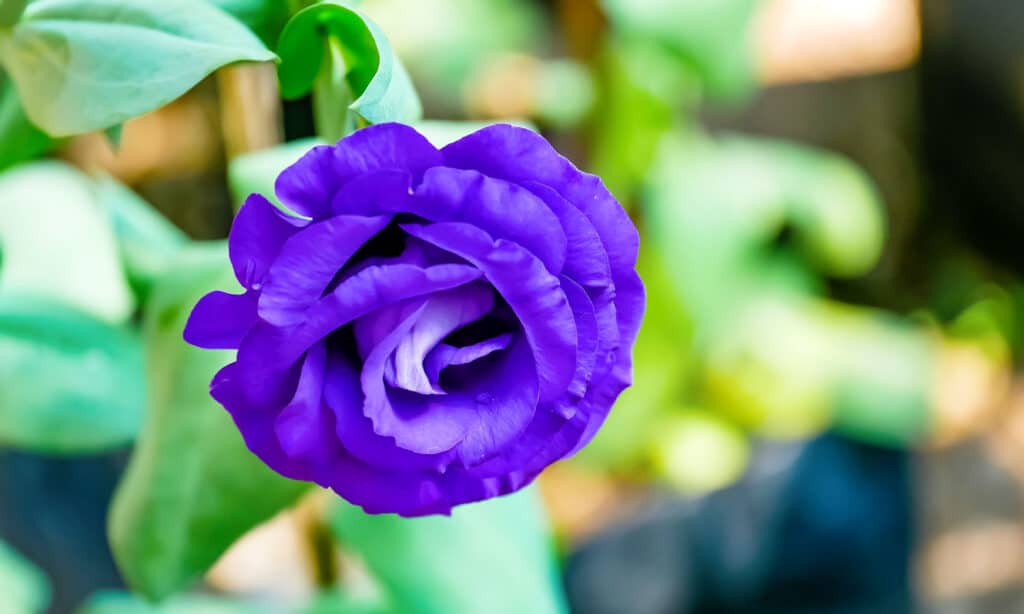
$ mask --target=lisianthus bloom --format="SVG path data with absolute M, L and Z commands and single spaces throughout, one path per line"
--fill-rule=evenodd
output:
M 410 516 L 449 512 L 452 506 L 512 492 L 531 482 L 546 466 L 575 452 L 593 437 L 617 396 L 631 381 L 631 350 L 644 308 L 643 288 L 635 269 L 639 235 L 625 212 L 595 176 L 581 172 L 534 132 L 504 124 L 486 127 L 439 150 L 412 128 L 398 124 L 380 124 L 357 131 L 333 146 L 317 146 L 277 177 L 276 194 L 290 214 L 255 193 L 242 206 L 229 235 L 229 257 L 245 294 L 209 293 L 196 304 L 185 330 L 186 341 L 205 348 L 238 348 L 237 359 L 215 375 L 210 392 L 231 414 L 249 448 L 274 470 L 290 478 L 316 482 L 372 513 L 389 512 Z

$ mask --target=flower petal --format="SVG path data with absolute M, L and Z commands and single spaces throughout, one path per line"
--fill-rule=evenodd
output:
M 330 450 L 333 427 L 330 423 L 330 418 L 322 403 L 326 363 L 326 347 L 323 342 L 312 346 L 303 363 L 295 393 L 290 403 L 277 415 L 274 425 L 275 433 L 282 449 L 288 457 L 314 463 L 322 462 L 325 454 Z
M 442 164 L 440 154 L 427 139 L 410 127 L 395 123 L 383 123 L 364 128 L 339 141 L 335 146 L 316 146 L 298 161 L 279 175 L 275 185 L 275 193 L 289 208 L 304 216 L 320 219 L 331 215 L 331 204 L 337 190 L 346 182 L 354 177 L 372 171 L 388 169 L 409 171 L 418 180 L 426 169 Z
M 250 291 L 238 296 L 220 291 L 213 291 L 202 297 L 193 308 L 183 332 L 183 337 L 185 341 L 195 346 L 208 349 L 237 349 L 247 333 L 257 322 L 257 293 Z
M 306 224 L 306 221 L 288 216 L 259 194 L 252 194 L 246 199 L 232 225 L 228 239 L 229 256 L 237 279 L 246 289 L 258 289 L 263 278 L 284 242 Z
M 427 356 L 424 362 L 424 369 L 430 382 L 437 385 L 441 373 L 446 367 L 465 365 L 498 351 L 506 349 L 513 339 L 513 333 L 505 333 L 469 346 L 458 347 L 442 343 L 438 344 Z
M 513 310 L 521 323 L 532 350 L 537 367 L 542 401 L 553 400 L 564 394 L 575 374 L 577 333 L 572 311 L 557 279 L 549 273 L 538 259 L 522 247 L 504 239 L 494 241 L 485 232 L 474 226 L 463 223 L 440 223 L 427 226 L 402 225 L 409 234 L 459 255 L 480 269 Z
M 274 325 L 291 325 L 302 321 L 306 309 L 319 299 L 334 277 L 363 244 L 383 229 L 391 220 L 390 216 L 365 217 L 357 216 L 337 216 L 311 224 L 285 241 L 269 270 L 259 300 L 259 316 Z

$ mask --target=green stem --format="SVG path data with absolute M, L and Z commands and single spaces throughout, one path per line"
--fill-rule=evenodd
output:
M 333 36 L 327 36 L 323 60 L 320 71 L 314 84 L 313 97 L 314 122 L 318 136 L 329 142 L 335 142 L 356 129 L 355 114 L 350 111 L 349 106 L 353 99 L 350 87 L 346 79 L 347 67 L 340 41 Z

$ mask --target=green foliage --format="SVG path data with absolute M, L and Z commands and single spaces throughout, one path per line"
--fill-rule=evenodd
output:
M 126 444 L 134 438 L 142 421 L 144 386 L 140 343 L 133 334 L 61 304 L 29 297 L 4 294 L 0 298 L 0 443 L 51 453 L 73 453 L 92 452 Z
M 11 26 L 17 22 L 29 1 L 30 0 L 0 0 L 0 27 L 4 27 Z
M 255 604 L 213 596 L 193 595 L 176 596 L 165 603 L 153 604 L 138 596 L 120 591 L 102 591 L 91 596 L 76 614 L 271 614 L 273 610 Z
M 547 525 L 536 489 L 531 488 L 515 494 L 455 509 L 450 517 L 401 518 L 393 515 L 369 515 L 339 500 L 332 515 L 332 526 L 344 549 L 360 555 L 383 589 L 391 613 L 448 614 L 455 612 L 485 612 L 489 614 L 545 614 L 565 611 Z
M 0 604 L 6 614 L 35 614 L 45 611 L 50 600 L 51 589 L 48 580 L 43 573 L 0 540 L 0 594 L 3 600 Z
M 284 0 L 208 0 L 214 5 L 233 16 L 251 30 L 271 49 L 275 45 L 281 32 L 289 17 L 288 3 Z
M 191 308 L 202 294 L 213 289 L 235 287 L 224 244 L 197 245 L 184 250 L 155 287 L 143 321 L 150 389 L 147 422 L 111 506 L 108 531 L 116 561 L 130 586 L 151 599 L 162 599 L 184 587 L 208 569 L 238 537 L 296 500 L 309 486 L 276 475 L 248 450 L 228 414 L 209 396 L 208 385 L 216 371 L 231 359 L 230 351 L 217 352 L 191 347 L 182 340 L 182 331 Z
M 0 143 L 4 143 L 0 150 L 0 172 L 19 162 L 32 159 L 48 150 L 52 144 L 52 139 L 32 124 L 27 117 L 15 89 L 4 73 L 0 70 Z
M 332 108 L 329 103 L 347 102 L 347 108 L 369 123 L 393 121 L 410 122 L 420 118 L 422 111 L 419 99 L 405 69 L 395 55 L 382 31 L 371 21 L 354 9 L 337 2 L 323 2 L 301 10 L 289 21 L 281 35 L 277 50 L 281 58 L 279 73 L 282 95 L 286 98 L 301 97 L 315 88 L 316 97 L 327 98 L 320 106 L 318 130 L 325 139 L 336 140 L 339 126 L 350 127 L 355 126 L 355 119 L 341 116 L 328 119 L 327 112 Z M 333 111 L 342 115 L 344 106 L 337 106 Z
M 0 175 L 0 248 L 4 257 L 0 266 L 0 291 L 7 293 L 32 294 L 63 302 L 112 323 L 124 322 L 134 309 L 133 298 L 122 271 L 110 222 L 106 214 L 96 201 L 91 182 L 72 167 L 56 162 L 39 162 L 12 169 Z
M 14 81 L 29 118 L 52 136 L 63 136 L 103 129 L 157 108 L 177 98 L 217 68 L 240 61 L 268 61 L 275 58 L 251 31 L 233 18 L 204 0 L 37 0 L 31 3 L 19 23 L 8 32 L 0 32 L 0 60 Z
M 155 282 L 164 272 L 174 257 L 189 241 L 186 235 L 130 189 L 108 176 L 100 176 L 94 183 L 94 190 L 99 203 L 109 213 L 120 255 L 128 279 L 140 300 L 145 300 Z
M 698 75 L 705 90 L 710 96 L 726 99 L 744 98 L 752 93 L 755 85 L 751 33 L 756 0 L 600 0 L 614 30 L 620 34 L 641 39 L 655 40 L 678 55 L 684 64 Z

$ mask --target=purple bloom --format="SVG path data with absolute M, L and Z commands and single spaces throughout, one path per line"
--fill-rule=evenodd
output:
M 277 178 L 276 195 L 298 217 L 284 213 L 258 194 L 249 197 L 235 220 L 229 238 L 230 258 L 245 294 L 209 293 L 198 302 L 185 329 L 185 340 L 204 348 L 238 348 L 237 360 L 215 375 L 210 393 L 230 412 L 249 448 L 278 473 L 294 479 L 314 481 L 372 513 L 391 512 L 409 516 L 449 512 L 452 506 L 512 492 L 528 484 L 548 465 L 575 452 L 593 437 L 619 393 L 631 383 L 631 350 L 644 309 L 643 287 L 635 269 L 639 235 L 625 212 L 596 177 L 579 171 L 536 133 L 504 124 L 485 128 L 439 150 L 413 129 L 397 123 L 364 128 L 333 146 L 316 147 Z

